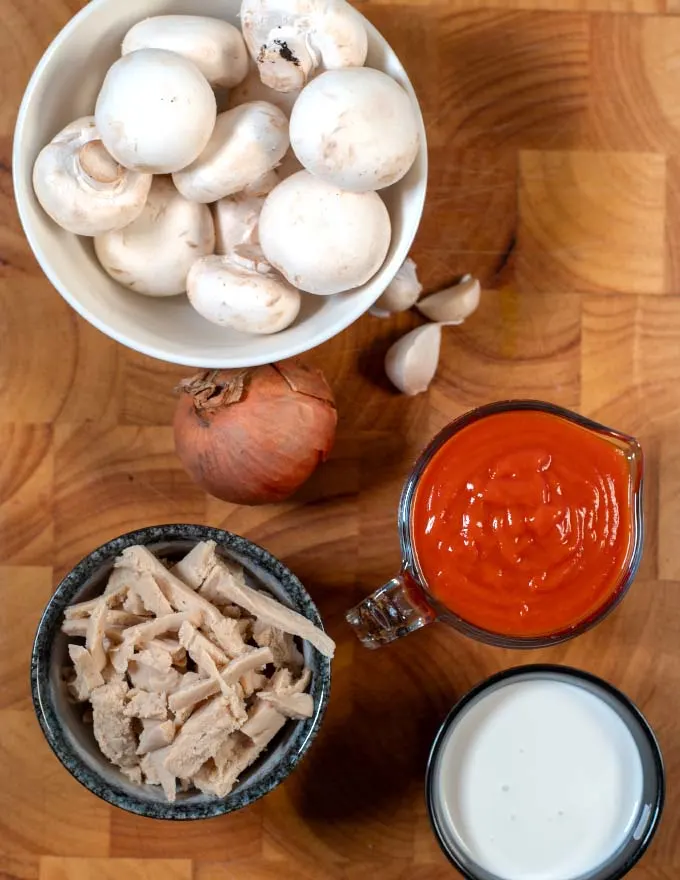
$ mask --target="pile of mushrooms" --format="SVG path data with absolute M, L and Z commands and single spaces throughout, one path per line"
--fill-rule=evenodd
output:
M 148 297 L 187 295 L 192 307 L 208 321 L 246 334 L 278 333 L 296 320 L 304 294 L 327 296 L 365 284 L 383 265 L 391 240 L 390 216 L 378 192 L 395 183 L 409 171 L 419 148 L 418 122 L 409 96 L 393 78 L 365 66 L 367 37 L 362 17 L 344 0 L 242 0 L 241 30 L 220 19 L 189 15 L 156 16 L 135 24 L 123 38 L 121 56 L 107 72 L 92 114 L 68 125 L 39 154 L 32 173 L 36 196 L 47 214 L 68 232 L 94 238 L 94 250 L 104 270 L 121 285 Z

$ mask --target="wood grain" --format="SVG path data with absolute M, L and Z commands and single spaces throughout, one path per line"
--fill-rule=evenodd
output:
M 365 880 L 441 880 L 454 875 L 430 832 L 423 796 L 423 773 L 433 734 L 453 702 L 480 679 L 504 667 L 538 660 L 570 664 L 598 673 L 626 691 L 644 710 L 660 736 L 669 775 L 668 801 L 659 836 L 631 880 L 676 880 L 680 874 L 680 526 L 680 357 L 680 0 L 359 0 L 358 5 L 404 59 L 422 104 L 429 134 L 431 173 L 426 210 L 413 253 L 428 291 L 472 271 L 484 287 L 480 310 L 463 326 L 444 329 L 440 370 L 429 393 L 410 400 L 396 395 L 382 373 L 382 358 L 393 340 L 420 321 L 414 314 L 385 321 L 367 316 L 310 355 L 335 389 L 340 415 L 339 437 L 331 459 L 292 501 L 263 508 L 242 508 L 210 499 L 189 482 L 173 452 L 171 427 L 176 380 L 191 372 L 126 351 L 79 319 L 44 279 L 24 240 L 12 201 L 10 155 L 16 109 L 31 70 L 54 35 L 82 5 L 80 0 L 0 1 L 0 544 L 0 880 L 88 880 L 124 877 L 134 880 Z M 242 533 L 267 547 L 296 570 L 313 595 L 338 646 L 330 707 L 321 734 L 302 766 L 268 798 L 231 817 L 179 826 L 140 819 L 107 806 L 78 785 L 51 754 L 35 721 L 28 688 L 28 661 L 34 627 L 58 578 L 94 546 L 130 528 L 169 521 L 205 522 Z M 513 395 L 559 402 L 640 437 L 646 453 L 646 545 L 639 578 L 622 606 L 596 630 L 550 651 L 512 652 L 483 647 L 443 627 L 432 627 L 377 653 L 362 650 L 343 622 L 347 607 L 394 574 L 399 562 L 395 512 L 403 480 L 419 450 L 438 429 L 469 407 Z

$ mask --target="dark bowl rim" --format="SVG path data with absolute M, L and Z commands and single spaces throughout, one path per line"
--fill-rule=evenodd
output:
M 146 545 L 168 541 L 214 540 L 218 546 L 246 555 L 263 568 L 288 592 L 290 585 L 299 593 L 294 599 L 296 608 L 323 630 L 323 622 L 314 602 L 298 578 L 279 560 L 261 546 L 239 535 L 222 529 L 195 524 L 172 523 L 145 527 L 128 532 L 103 543 L 80 560 L 61 580 L 47 603 L 38 623 L 32 649 L 30 674 L 32 700 L 37 719 L 48 744 L 65 769 L 88 790 L 104 801 L 131 813 L 148 818 L 172 820 L 190 820 L 211 818 L 230 813 L 247 806 L 270 792 L 288 776 L 306 753 L 318 731 L 326 711 L 330 693 L 331 664 L 329 659 L 312 647 L 317 668 L 312 679 L 316 707 L 312 717 L 298 723 L 299 729 L 282 754 L 282 759 L 250 788 L 236 789 L 224 798 L 216 798 L 196 803 L 168 803 L 145 800 L 115 787 L 88 766 L 72 747 L 63 733 L 64 728 L 51 696 L 48 675 L 52 646 L 63 611 L 92 574 L 91 565 L 104 565 L 120 554 L 121 550 L 138 543 Z
M 461 697 L 447 714 L 439 728 L 429 752 L 425 778 L 425 796 L 429 820 L 437 841 L 444 855 L 466 880 L 479 880 L 479 874 L 475 874 L 447 847 L 434 806 L 434 766 L 447 732 L 457 716 L 484 690 L 506 680 L 534 673 L 557 673 L 583 680 L 600 688 L 624 705 L 638 724 L 643 735 L 648 742 L 653 757 L 654 769 L 658 783 L 658 791 L 650 820 L 636 850 L 625 863 L 601 880 L 621 880 L 639 862 L 651 843 L 658 829 L 664 807 L 666 786 L 666 775 L 661 749 L 653 729 L 640 709 L 628 696 L 608 681 L 592 673 L 568 665 L 539 663 L 514 666 L 494 674 L 481 681 Z

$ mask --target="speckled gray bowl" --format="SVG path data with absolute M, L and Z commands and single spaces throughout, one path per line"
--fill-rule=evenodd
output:
M 306 752 L 319 729 L 328 702 L 330 685 L 330 661 L 305 642 L 303 648 L 306 663 L 312 670 L 311 691 L 315 706 L 314 716 L 303 721 L 289 721 L 262 757 L 243 774 L 238 784 L 227 797 L 221 799 L 194 792 L 179 794 L 174 804 L 167 803 L 159 787 L 137 785 L 129 781 L 100 754 L 90 726 L 82 722 L 80 709 L 69 701 L 60 673 L 68 659 L 66 638 L 60 631 L 64 609 L 72 603 L 85 600 L 101 593 L 114 561 L 124 548 L 140 543 L 164 558 L 179 558 L 201 540 L 214 540 L 221 554 L 239 562 L 257 585 L 265 588 L 281 601 L 321 626 L 318 610 L 298 579 L 281 563 L 262 548 L 243 538 L 221 530 L 195 525 L 150 526 L 121 536 L 96 549 L 78 564 L 60 583 L 47 606 L 38 626 L 32 654 L 31 683 L 34 706 L 43 732 L 54 753 L 74 777 L 97 796 L 118 807 L 145 817 L 183 820 L 208 818 L 238 810 L 268 793 L 286 778 Z

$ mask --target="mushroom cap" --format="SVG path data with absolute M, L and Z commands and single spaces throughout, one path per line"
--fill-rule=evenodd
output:
M 243 244 L 258 244 L 258 220 L 265 200 L 264 196 L 237 196 L 221 199 L 212 205 L 216 238 L 215 253 L 222 255 L 227 254 L 236 247 Z
M 357 10 L 344 0 L 335 0 L 324 5 L 323 12 L 317 20 L 317 25 L 310 37 L 313 49 L 320 58 L 320 69 L 325 70 L 333 70 L 351 67 L 362 67 L 365 63 L 368 50 L 368 39 L 363 18 Z
M 231 109 L 242 104 L 257 101 L 265 101 L 276 106 L 289 118 L 294 104 L 300 93 L 300 89 L 284 92 L 273 89 L 263 83 L 257 67 L 251 63 L 247 76 L 229 92 L 228 101 L 228 108 Z
M 193 62 L 212 86 L 231 88 L 241 82 L 248 75 L 249 57 L 240 31 L 228 22 L 215 18 L 193 15 L 162 15 L 152 17 L 139 22 L 128 31 L 122 43 L 122 56 L 146 48 L 164 49 L 179 54 Z
M 275 333 L 288 327 L 297 317 L 300 306 L 300 293 L 268 265 L 259 255 L 256 249 L 238 249 L 225 256 L 207 256 L 195 262 L 190 271 L 187 281 L 187 291 L 190 303 L 196 311 L 209 321 L 244 333 L 267 334 Z
M 417 118 L 409 96 L 396 81 L 383 72 L 369 68 L 348 68 L 323 73 L 310 82 L 303 90 L 293 108 L 290 123 L 291 145 L 300 162 L 312 173 L 341 188 L 356 192 L 376 190 L 392 185 L 406 174 L 416 158 L 419 146 L 419 132 Z
M 367 52 L 367 36 L 362 17 L 344 0 L 243 0 L 241 7 L 241 19 L 244 38 L 251 56 L 257 64 L 262 82 L 278 91 L 287 92 L 302 88 L 317 68 L 325 69 L 364 65 Z
M 96 255 L 104 269 L 113 279 L 138 293 L 156 297 L 176 295 L 185 292 L 188 272 L 197 259 L 213 252 L 215 240 L 214 225 L 208 206 L 190 202 L 178 193 L 168 176 L 155 177 L 145 207 L 137 219 L 123 229 L 96 237 L 94 242 Z
M 181 55 L 163 49 L 145 48 L 132 52 L 116 61 L 107 73 L 96 103 L 95 118 L 104 144 L 117 161 L 127 168 L 155 173 L 170 173 L 186 167 L 203 151 L 213 132 L 216 116 L 216 100 L 209 83 L 195 64 Z
M 186 198 L 200 202 L 208 203 L 243 190 L 276 166 L 283 157 L 289 146 L 288 121 L 283 112 L 273 105 L 260 101 L 256 101 L 238 106 L 219 115 L 211 138 L 204 151 L 190 166 L 172 176 L 178 189 Z
M 391 227 L 388 211 L 379 196 L 374 192 L 358 193 L 346 192 L 302 170 L 285 180 L 267 196 L 259 219 L 259 238 L 265 257 L 277 269 L 298 289 L 314 294 L 327 295 L 348 290 L 366 283 L 382 265 L 390 245 Z
M 39 154 L 33 167 L 33 187 L 39 202 L 45 211 L 59 226 L 76 235 L 92 236 L 123 227 L 132 222 L 143 210 L 152 182 L 152 175 L 128 170 L 119 165 L 108 152 L 101 141 L 93 115 L 77 119 L 64 128 Z

